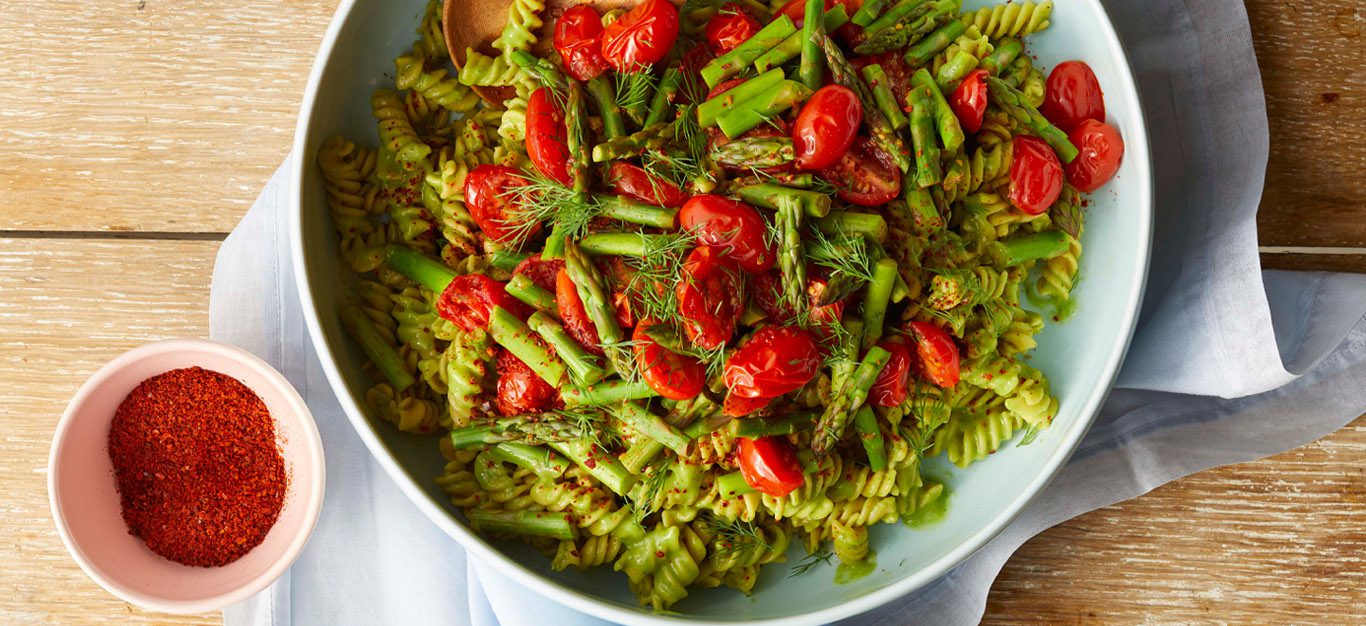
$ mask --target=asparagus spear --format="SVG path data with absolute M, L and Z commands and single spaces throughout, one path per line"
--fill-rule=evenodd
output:
M 1018 265 L 1029 261 L 1050 259 L 1065 253 L 1069 245 L 1068 234 L 1060 230 L 1049 230 L 1036 233 L 1016 236 L 995 242 L 988 249 L 988 253 L 998 265 L 1007 266 Z
M 586 144 L 587 136 L 587 122 L 582 87 L 576 82 L 571 82 L 568 89 L 568 96 L 564 111 L 567 130 L 566 146 L 571 156 L 572 189 L 581 194 L 588 191 L 588 153 Z
M 861 235 L 872 241 L 881 243 L 886 241 L 888 234 L 888 227 L 885 219 L 882 215 L 874 213 L 863 213 L 848 211 L 837 211 L 815 221 L 815 225 L 823 233 L 830 235 Z
M 754 68 L 761 73 L 766 72 L 775 67 L 780 66 L 797 57 L 801 54 L 804 41 L 802 32 L 795 32 L 777 46 L 766 52 L 754 61 Z M 823 24 L 825 33 L 831 32 L 845 25 L 849 20 L 849 16 L 843 4 L 837 4 L 824 13 Z
M 871 33 L 895 26 L 898 22 L 902 22 L 908 17 L 922 15 L 933 7 L 927 0 L 901 0 L 868 24 L 863 25 L 865 33 Z
M 416 381 L 412 374 L 408 372 L 403 360 L 396 350 L 383 339 L 368 316 L 358 307 L 353 305 L 342 308 L 341 315 L 343 325 L 362 350 L 396 391 L 401 391 L 413 385 Z
M 910 295 L 909 286 L 901 275 L 902 268 L 898 267 L 898 271 L 895 278 L 891 294 L 891 302 L 901 302 Z M 870 259 L 875 262 L 885 259 L 890 259 L 891 257 L 881 243 L 871 242 L 867 242 Z
M 862 345 L 864 349 L 871 349 L 883 335 L 883 326 L 887 308 L 898 273 L 897 264 L 893 259 L 885 258 L 876 262 L 873 274 L 873 280 L 866 290 L 862 310 L 864 322 Z
M 449 284 L 456 277 L 456 273 L 442 262 L 402 245 L 392 244 L 386 247 L 386 262 L 393 270 L 418 283 L 429 290 L 439 294 L 444 291 Z
M 908 120 L 898 104 L 896 97 L 891 93 L 890 82 L 881 65 L 874 64 L 863 67 L 862 74 L 872 92 L 879 109 L 895 130 L 900 130 L 907 125 Z
M 945 226 L 945 222 L 929 190 L 921 187 L 912 180 L 912 176 L 908 175 L 903 185 L 904 192 L 903 196 L 911 212 L 913 231 L 917 236 L 926 236 L 940 230 Z
M 716 479 L 716 487 L 722 498 L 733 498 L 736 496 L 755 492 L 756 490 L 746 482 L 742 474 L 739 471 L 723 475 Z
M 883 25 L 891 11 L 866 29 L 866 39 L 855 47 L 855 52 L 862 55 L 877 54 L 893 50 L 898 50 L 920 39 L 932 31 L 941 23 L 951 18 L 957 10 L 957 2 L 953 0 L 943 0 L 930 4 L 919 4 L 894 23 Z
M 558 309 L 554 294 L 538 286 L 525 274 L 516 274 L 508 283 L 504 289 L 507 293 L 538 310 L 556 316 Z
M 616 457 L 587 441 L 567 441 L 549 444 L 553 448 L 572 460 L 605 486 L 618 495 L 626 495 L 636 481 L 636 477 L 625 469 Z
M 963 35 L 967 28 L 967 24 L 959 20 L 950 20 L 910 47 L 904 57 L 908 64 L 913 67 L 925 65 L 937 54 L 949 46 L 954 40 Z
M 824 6 L 824 0 L 806 0 L 802 33 L 803 42 L 798 72 L 802 83 L 812 92 L 819 89 L 822 85 L 822 78 L 824 62 L 823 54 L 820 47 L 819 38 L 825 35 L 823 20 Z
M 535 446 L 517 442 L 506 442 L 498 444 L 492 448 L 491 453 L 495 458 L 501 461 L 515 464 L 531 471 L 541 478 L 552 480 L 561 476 L 567 468 L 566 460 L 547 447 Z
M 611 409 L 613 415 L 622 422 L 649 438 L 662 444 L 680 455 L 686 455 L 690 440 L 677 429 L 635 402 L 624 402 Z
M 567 273 L 575 285 L 588 316 L 593 322 L 604 351 L 619 374 L 626 376 L 633 371 L 633 366 L 629 353 L 620 345 L 624 337 L 616 319 L 615 311 L 605 289 L 603 280 L 595 265 L 577 245 L 566 242 L 564 253 Z
M 1017 39 L 1012 38 L 1001 41 L 988 56 L 981 60 L 981 67 L 993 75 L 998 75 L 1000 71 L 1010 65 L 1018 55 L 1023 52 L 1023 42 Z
M 674 139 L 674 126 L 666 123 L 658 123 L 629 135 L 625 135 L 609 139 L 593 147 L 592 154 L 592 160 L 599 163 L 619 160 L 641 155 L 647 151 L 662 149 L 666 144 Z
M 503 511 L 473 510 L 467 514 L 472 528 L 477 531 L 494 535 L 505 534 L 546 537 L 567 541 L 571 541 L 576 537 L 570 514 L 541 511 Z
M 514 51 L 510 56 L 511 60 L 517 65 L 539 80 L 545 87 L 564 93 L 568 90 L 569 82 L 556 66 L 547 60 L 538 57 L 525 50 Z
M 863 107 L 865 119 L 875 144 L 888 154 L 903 172 L 909 170 L 911 164 L 906 147 L 889 121 L 882 115 L 871 92 L 855 70 L 847 61 L 836 43 L 827 36 L 822 38 L 822 45 L 826 53 L 828 66 L 834 81 L 854 91 L 859 97 Z
M 884 438 L 877 424 L 877 418 L 871 407 L 865 405 L 858 410 L 854 417 L 854 423 L 868 458 L 870 471 L 879 472 L 886 468 L 887 462 Z
M 636 202 L 619 196 L 604 194 L 595 194 L 593 197 L 596 202 L 601 215 L 608 218 L 630 223 L 664 229 L 676 229 L 677 215 L 677 209 L 665 208 Z
M 649 108 L 648 114 L 642 123 L 642 127 L 647 128 L 655 124 L 668 122 L 674 112 L 673 104 L 676 99 L 682 83 L 682 74 L 679 69 L 670 67 L 666 70 L 662 76 Z
M 777 436 L 793 434 L 797 432 L 814 426 L 816 416 L 808 412 L 801 412 L 778 419 L 749 418 L 738 420 L 735 435 L 739 437 L 756 438 L 767 436 Z
M 644 257 L 650 249 L 660 249 L 668 239 L 676 238 L 676 235 L 620 232 L 603 232 L 584 236 L 578 243 L 580 249 L 587 253 L 597 255 L 609 255 L 635 257 Z
M 794 142 L 788 137 L 748 137 L 713 146 L 709 152 L 716 162 L 726 165 L 742 167 L 769 167 L 783 165 L 795 159 Z
M 802 206 L 804 214 L 811 217 L 824 217 L 830 213 L 831 204 L 831 197 L 827 194 L 801 189 L 796 189 L 776 184 L 763 183 L 739 187 L 735 192 L 743 201 L 752 205 L 769 209 L 776 210 L 785 197 L 797 200 Z
M 910 94 L 912 110 L 910 116 L 910 130 L 916 158 L 916 186 L 923 188 L 938 184 L 943 176 L 940 160 L 941 152 L 935 138 L 936 134 L 933 123 L 933 114 L 934 104 L 932 98 L 923 88 L 917 87 Z
M 554 412 L 520 415 L 498 419 L 490 423 L 474 424 L 454 429 L 449 433 L 450 441 L 455 450 L 511 442 L 519 442 L 531 445 L 592 439 L 600 418 L 594 415 L 594 419 Z
M 733 87 L 720 94 L 701 103 L 697 108 L 698 123 L 700 127 L 705 128 L 716 124 L 717 119 L 724 113 L 740 103 L 768 92 L 775 88 L 784 81 L 784 75 L 781 69 L 772 69 Z
M 878 17 L 888 0 L 866 0 L 854 14 L 852 18 L 853 23 L 862 27 L 866 27 L 873 23 Z
M 570 406 L 586 405 L 591 406 L 599 406 L 615 404 L 631 400 L 647 399 L 658 395 L 648 384 L 642 381 L 629 381 L 618 379 L 595 384 L 581 388 L 574 388 L 563 390 L 561 394 L 566 404 Z
M 690 440 L 700 436 L 693 427 L 708 422 L 707 418 L 719 415 L 721 407 L 703 393 L 690 400 L 679 401 L 665 418 L 667 423 L 677 428 L 686 428 L 684 435 Z M 645 438 L 630 447 L 620 458 L 623 465 L 634 474 L 638 474 L 647 465 L 666 447 L 654 439 Z
M 502 249 L 491 252 L 487 256 L 490 265 L 498 269 L 508 271 L 512 271 L 524 260 L 530 256 L 529 253 L 507 249 Z
M 597 358 L 589 353 L 569 335 L 561 325 L 544 312 L 539 311 L 530 316 L 527 322 L 529 328 L 538 333 L 563 361 L 574 383 L 579 386 L 592 385 L 601 380 L 606 373 L 597 363 Z
M 728 52 L 714 59 L 701 69 L 700 74 L 709 88 L 713 88 L 723 81 L 738 74 L 747 66 L 764 53 L 780 44 L 787 38 L 798 31 L 790 17 L 783 15 L 761 29 L 747 40 Z
M 941 89 L 948 90 L 979 65 L 979 59 L 971 53 L 959 50 L 939 68 L 936 74 L 936 79 Z
M 553 387 L 558 388 L 562 386 L 566 373 L 565 366 L 553 350 L 534 339 L 530 328 L 518 318 L 501 307 L 495 306 L 490 312 L 489 335 L 499 344 L 525 363 L 540 377 Z
M 618 101 L 628 118 L 639 127 L 644 127 L 643 123 L 648 113 L 648 108 L 652 99 L 650 92 L 654 87 L 654 75 L 648 71 L 640 70 L 617 74 L 617 83 Z
M 1067 134 L 1047 120 L 1037 109 L 1029 105 L 1024 95 L 993 75 L 986 78 L 990 100 L 1017 121 L 1028 128 L 1051 146 L 1064 163 L 1070 163 L 1078 154 L 1077 148 L 1069 141 Z
M 602 121 L 604 133 L 608 139 L 620 137 L 627 134 L 621 110 L 617 103 L 612 85 L 604 73 L 589 80 L 586 84 L 587 89 L 595 103 Z
M 939 135 L 945 150 L 951 153 L 956 153 L 965 141 L 965 136 L 959 121 L 935 81 L 926 69 L 922 68 L 914 73 L 911 80 L 912 84 L 921 88 L 928 94 L 933 104 L 933 113 Z
M 835 395 L 817 423 L 815 436 L 812 442 L 812 450 L 820 458 L 832 451 L 857 410 L 862 407 L 873 384 L 890 356 L 889 352 L 875 345 L 866 354 L 863 361 Z
M 735 105 L 717 118 L 717 124 L 728 138 L 734 138 L 755 127 L 766 122 L 774 116 L 788 110 L 797 103 L 805 100 L 811 96 L 811 90 L 801 83 L 794 81 L 783 81 L 776 88 L 739 103 Z
M 800 231 L 802 219 L 802 208 L 797 201 L 788 196 L 780 200 L 774 220 L 774 226 L 779 235 L 778 245 L 783 298 L 793 310 L 804 311 L 808 306 L 808 300 L 806 296 L 807 280 L 805 258 Z

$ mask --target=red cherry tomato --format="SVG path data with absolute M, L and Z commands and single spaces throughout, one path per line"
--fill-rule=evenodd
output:
M 513 275 L 526 275 L 535 285 L 553 293 L 556 288 L 556 274 L 564 268 L 564 261 L 560 259 L 543 260 L 540 254 L 535 254 L 521 261 L 513 271 Z
M 500 415 L 507 416 L 546 411 L 560 405 L 560 398 L 556 389 L 542 379 L 526 364 L 510 352 L 500 348 L 495 361 L 498 372 L 496 407 Z
M 548 88 L 542 87 L 533 92 L 528 101 L 526 112 L 526 146 L 528 157 L 542 175 L 562 185 L 569 186 L 572 182 L 571 163 L 572 157 L 567 145 L 567 129 L 563 112 L 556 103 Z
M 719 55 L 728 52 L 750 38 L 761 28 L 758 22 L 736 3 L 727 3 L 721 7 L 717 14 L 708 22 L 705 28 L 704 35 L 709 47 L 713 53 Z
M 782 437 L 771 436 L 758 439 L 739 438 L 737 460 L 741 473 L 748 485 L 761 492 L 776 497 L 786 496 L 804 483 L 805 479 L 795 451 L 790 443 Z
M 809 382 L 817 373 L 822 362 L 821 352 L 814 336 L 809 332 L 798 327 L 770 325 L 762 328 L 729 356 L 724 367 L 723 379 L 730 394 L 748 398 L 774 398 L 796 390 Z
M 781 299 L 781 274 L 776 270 L 772 270 L 753 277 L 751 294 L 755 302 L 771 322 L 782 324 L 795 317 L 795 312 Z M 824 306 L 813 308 L 811 315 L 812 321 L 822 323 L 840 322 L 846 303 L 841 300 Z M 807 294 L 810 302 L 815 303 L 826 290 L 827 280 L 813 277 L 808 280 Z
M 739 396 L 735 394 L 729 394 L 724 398 L 723 405 L 723 414 L 730 417 L 743 417 L 751 414 L 764 408 L 774 399 L 770 398 L 747 398 Z
M 702 392 L 706 382 L 706 368 L 698 359 L 672 352 L 659 344 L 646 332 L 647 324 L 640 324 L 634 331 L 632 336 L 636 361 L 645 382 L 656 392 L 663 397 L 675 400 L 686 400 L 695 397 Z
M 673 183 L 652 175 L 642 168 L 624 161 L 617 161 L 612 163 L 606 180 L 613 192 L 636 201 L 659 206 L 674 208 L 681 207 L 690 197 Z
M 890 407 L 899 405 L 907 398 L 909 391 L 909 375 L 912 361 L 910 351 L 904 344 L 899 342 L 884 341 L 876 344 L 890 353 L 890 358 L 876 379 L 869 395 L 870 401 L 877 406 Z
M 1063 130 L 1070 132 L 1085 120 L 1089 119 L 1101 122 L 1105 120 L 1105 109 L 1103 95 L 1096 76 L 1088 65 L 1080 61 L 1066 61 L 1058 65 L 1051 71 L 1046 83 L 1045 99 L 1039 111 L 1051 122 Z
M 916 341 L 917 359 L 914 366 L 919 376 L 942 388 L 948 388 L 958 384 L 960 376 L 960 349 L 946 330 L 927 322 L 917 321 L 910 324 L 910 329 Z
M 829 167 L 841 158 L 853 143 L 863 118 L 862 106 L 858 97 L 851 89 L 838 85 L 830 85 L 821 88 L 804 104 L 793 125 L 792 134 L 798 168 L 806 170 L 820 170 Z
M 1119 131 L 1107 123 L 1086 119 L 1069 133 L 1069 139 L 1079 150 L 1078 156 L 1065 166 L 1067 180 L 1081 192 L 1090 192 L 1099 188 L 1111 179 L 1117 173 L 1124 151 L 1124 143 Z
M 553 46 L 560 56 L 566 71 L 577 80 L 587 81 L 600 75 L 607 69 L 607 63 L 602 54 L 602 46 L 603 28 L 601 18 L 590 5 L 580 4 L 567 9 L 557 20 L 553 38 Z
M 988 101 L 988 92 L 984 78 L 990 74 L 985 70 L 977 69 L 970 72 L 960 83 L 952 94 L 949 100 L 950 108 L 955 114 L 964 130 L 969 134 L 978 132 L 982 126 Z
M 700 246 L 693 250 L 685 260 L 682 270 L 682 278 L 675 288 L 682 325 L 690 340 L 699 347 L 710 350 L 725 344 L 731 338 L 744 307 L 742 301 L 735 267 L 715 248 Z
M 844 201 L 863 206 L 881 206 L 898 197 L 901 190 L 901 173 L 890 157 L 865 137 L 858 136 L 849 149 L 834 165 L 821 171 L 820 175 L 835 186 L 837 196 Z
M 667 0 L 645 0 L 605 28 L 603 35 L 602 53 L 611 66 L 620 72 L 638 71 L 663 59 L 669 52 L 677 38 L 679 30 L 679 16 L 677 8 Z
M 595 324 L 588 316 L 575 284 L 570 278 L 566 270 L 560 269 L 556 276 L 555 286 L 556 304 L 566 332 L 589 352 L 599 355 L 603 354 Z
M 464 194 L 467 206 L 473 219 L 487 237 L 499 243 L 513 243 L 521 230 L 528 238 L 541 231 L 541 224 L 532 224 L 526 229 L 511 221 L 515 204 L 512 195 L 516 189 L 527 184 L 526 180 L 516 169 L 506 166 L 483 164 L 470 171 L 464 183 Z
M 742 202 L 715 195 L 699 195 L 691 198 L 683 206 L 678 215 L 679 224 L 682 229 L 696 233 L 699 244 L 714 248 L 747 271 L 755 273 L 771 268 L 776 259 L 776 251 L 766 237 L 767 227 L 763 218 L 756 209 Z
M 438 315 L 456 324 L 465 330 L 487 329 L 492 309 L 497 305 L 521 319 L 527 318 L 531 313 L 527 306 L 515 298 L 505 292 L 504 284 L 482 274 L 459 275 L 445 288 L 439 297 L 436 306 Z
M 1010 169 L 1009 199 L 1016 208 L 1029 215 L 1037 215 L 1046 212 L 1059 196 L 1062 189 L 1064 174 L 1057 155 L 1049 145 L 1041 139 L 1032 136 L 1018 135 L 1012 141 L 1012 161 Z

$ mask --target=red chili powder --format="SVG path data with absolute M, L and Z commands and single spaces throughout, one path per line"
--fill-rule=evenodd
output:
M 121 498 L 123 517 L 131 534 L 144 540 L 151 550 L 168 559 L 191 566 L 220 566 L 233 562 L 261 543 L 279 516 L 287 485 L 284 462 L 275 440 L 274 423 L 263 401 L 243 383 L 229 376 L 197 367 L 169 371 L 142 381 L 118 407 L 109 432 L 109 450 Z

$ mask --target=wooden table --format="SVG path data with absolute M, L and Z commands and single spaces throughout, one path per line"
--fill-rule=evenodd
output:
M 82 3 L 8 0 L 0 32 L 0 126 L 0 375 L 6 399 L 0 406 L 0 484 L 5 494 L 0 530 L 0 623 L 218 622 L 219 615 L 177 618 L 141 612 L 104 593 L 68 559 L 50 521 L 44 481 L 49 437 L 66 401 L 88 373 L 121 351 L 153 339 L 206 335 L 208 288 L 215 252 L 289 148 L 304 80 L 336 0 L 268 1 L 146 0 Z M 1060 525 L 1029 542 L 1010 560 L 992 591 L 987 620 L 994 622 L 1198 621 L 1343 623 L 1366 620 L 1366 418 L 1322 440 L 1263 461 L 1210 470 Z M 1259 222 L 1268 267 L 1366 271 L 1366 123 L 1366 32 L 1366 11 L 1328 0 L 1255 0 L 1248 3 L 1271 116 L 1272 152 Z

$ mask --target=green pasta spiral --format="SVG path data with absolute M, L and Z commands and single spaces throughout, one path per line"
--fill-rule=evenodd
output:
M 849 526 L 836 521 L 831 523 L 831 538 L 835 555 L 841 562 L 850 564 L 859 562 L 866 558 L 869 552 L 869 545 L 867 528 L 863 526 Z
M 472 331 L 458 330 L 443 352 L 439 363 L 443 366 L 446 388 L 446 396 L 449 409 L 448 417 L 454 427 L 465 426 L 485 413 L 483 407 L 484 383 L 490 371 L 491 362 L 490 349 L 492 342 L 485 331 L 477 329 Z
M 449 111 L 462 114 L 472 111 L 480 102 L 478 95 L 455 78 L 448 77 L 445 69 L 425 71 L 423 59 L 411 55 L 399 57 L 395 60 L 396 72 L 396 86 L 400 89 L 413 90 L 422 94 L 425 98 Z
M 408 119 L 403 102 L 396 93 L 387 89 L 377 89 L 371 99 L 372 113 L 378 121 L 378 131 L 382 146 L 393 157 L 396 164 L 407 171 L 419 170 L 431 151 L 431 147 L 422 142 Z
M 537 40 L 536 31 L 544 25 L 539 15 L 545 8 L 545 4 L 539 0 L 512 0 L 509 9 L 508 20 L 498 38 L 492 43 L 492 47 L 505 54 L 520 50 L 528 50 Z
M 993 39 L 999 39 L 1007 37 L 1021 37 L 1033 34 L 1046 29 L 1050 24 L 1049 20 L 1053 7 L 1053 1 L 1047 0 L 1037 4 L 1031 0 L 1023 2 L 1013 2 L 982 8 L 964 15 L 964 22 L 979 29 L 982 33 Z

